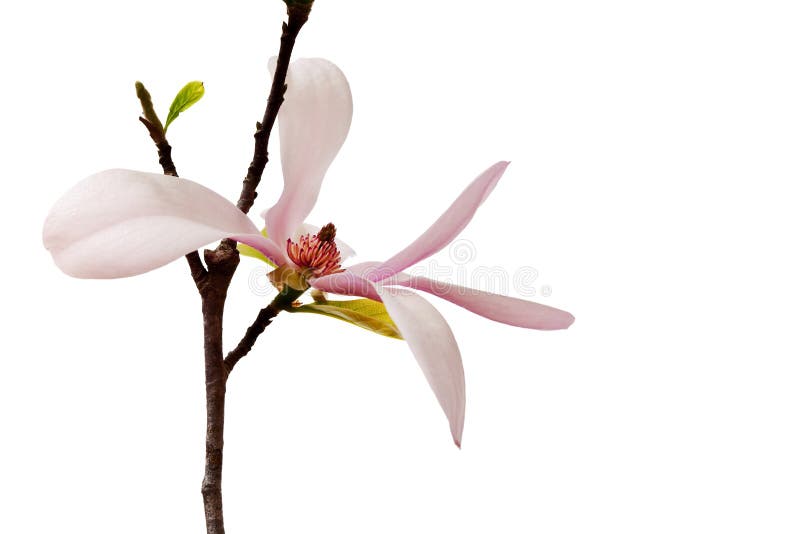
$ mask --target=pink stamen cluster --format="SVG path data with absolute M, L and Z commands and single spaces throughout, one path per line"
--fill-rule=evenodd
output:
M 322 228 L 316 235 L 306 234 L 299 238 L 299 242 L 295 242 L 291 239 L 287 239 L 287 252 L 290 259 L 296 266 L 305 271 L 306 276 L 319 277 L 344 271 L 341 267 L 341 255 L 335 243 L 336 230 L 333 224 L 329 223 Z

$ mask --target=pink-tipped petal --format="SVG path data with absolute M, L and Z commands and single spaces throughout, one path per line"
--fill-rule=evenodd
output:
M 369 262 L 362 262 L 344 267 L 347 273 L 369 280 L 369 274 L 376 268 L 383 264 L 380 262 L 371 261 Z
M 460 447 L 464 422 L 465 406 L 465 384 L 463 367 L 460 352 L 450 327 L 438 311 L 422 297 L 406 289 L 390 287 L 380 287 L 379 291 L 386 309 L 410 347 L 427 380 L 446 415 L 455 444 Z
M 324 276 L 316 279 L 311 282 L 312 287 L 321 291 L 347 296 L 354 296 L 368 298 L 379 301 L 382 299 L 371 282 L 349 271 L 345 271 L 340 273 Z
M 229 201 L 207 188 L 189 180 L 156 174 L 117 169 L 104 171 L 91 176 L 78 183 L 56 202 L 44 224 L 43 241 L 59 268 L 69 275 L 80 278 L 117 278 L 141 274 L 168 263 L 211 242 L 230 236 L 261 235 L 253 223 Z
M 408 287 L 427 292 L 456 304 L 472 312 L 492 320 L 518 327 L 540 330 L 555 330 L 568 328 L 574 321 L 574 316 L 565 311 L 538 303 L 469 288 L 416 276 L 410 276 L 403 273 L 399 273 L 390 279 L 382 281 L 383 283 Z
M 289 262 L 286 252 L 286 247 L 281 247 L 269 238 L 259 234 L 238 234 L 229 236 L 230 238 L 247 245 L 259 251 L 273 263 L 279 266 Z
M 382 280 L 434 254 L 446 246 L 466 227 L 478 208 L 492 191 L 508 166 L 509 162 L 499 162 L 489 168 L 471 183 L 433 225 L 411 244 L 381 265 L 370 274 L 369 279 L 373 281 Z
M 277 243 L 285 242 L 305 219 L 315 204 L 325 173 L 344 142 L 350 127 L 353 109 L 351 92 L 346 78 L 339 68 L 327 60 L 315 58 L 294 60 L 290 65 L 287 78 L 287 91 L 278 118 L 280 135 L 281 157 L 284 179 L 284 190 L 278 201 L 266 214 L 266 221 L 269 234 Z M 274 73 L 274 60 L 270 66 Z

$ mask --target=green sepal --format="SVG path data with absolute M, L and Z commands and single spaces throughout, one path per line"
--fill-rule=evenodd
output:
M 384 336 L 402 340 L 402 335 L 394 322 L 389 315 L 383 303 L 369 299 L 360 299 L 340 301 L 320 301 L 303 305 L 289 310 L 294 313 L 312 313 L 335 318 L 349 323 Z
M 198 81 L 193 81 L 186 84 L 176 95 L 170 107 L 164 128 L 164 132 L 166 132 L 170 124 L 177 118 L 179 114 L 186 110 L 202 98 L 204 94 L 204 86 L 202 82 Z
M 287 265 L 282 265 L 269 273 L 268 277 L 272 284 L 280 291 L 284 291 L 288 288 L 302 293 L 307 290 L 310 286 L 305 278 L 303 274 L 292 268 Z
M 260 260 L 264 262 L 272 267 L 276 267 L 278 266 L 274 263 L 258 250 L 245 244 L 239 243 L 237 245 L 237 249 L 241 255 L 254 258 Z M 264 237 L 268 237 L 267 236 L 266 228 L 261 231 L 261 233 Z

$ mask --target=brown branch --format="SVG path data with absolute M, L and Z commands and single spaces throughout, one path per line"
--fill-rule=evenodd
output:
M 186 255 L 185 257 L 189 266 L 191 275 L 198 289 L 201 290 L 202 285 L 205 283 L 208 273 L 200 258 L 198 251 L 193 251 Z
M 156 125 L 142 115 L 139 119 L 147 129 L 158 151 L 159 161 L 164 174 L 175 177 L 179 176 L 172 158 L 172 148 L 165 136 L 160 124 Z M 201 284 L 204 283 L 208 273 L 200 258 L 198 251 L 194 251 L 189 253 L 185 256 L 190 269 L 191 275 L 199 291 Z M 149 95 L 141 84 L 137 82 L 137 94 L 139 94 L 145 113 L 147 113 L 147 103 L 152 109 L 152 105 L 149 101 Z M 147 97 L 143 98 L 142 91 Z
M 288 22 L 283 24 L 281 43 L 274 75 L 264 115 L 262 121 L 257 123 L 257 127 L 254 137 L 255 141 L 253 158 L 248 169 L 237 204 L 240 210 L 247 214 L 252 207 L 257 195 L 256 190 L 259 184 L 268 160 L 268 148 L 270 136 L 280 108 L 283 102 L 286 89 L 286 78 L 295 41 L 303 25 L 307 22 L 311 7 L 310 3 L 306 5 L 291 5 L 287 7 L 288 17 Z
M 164 174 L 176 177 L 179 177 L 171 155 L 172 148 L 165 138 L 164 140 L 156 144 L 159 157 L 159 163 L 162 167 Z
M 293 302 L 302 295 L 303 291 L 296 290 L 292 289 L 287 286 L 269 305 L 261 310 L 238 344 L 224 359 L 224 363 L 227 373 L 230 373 L 234 367 L 242 358 L 248 354 L 254 345 L 258 338 L 277 315 L 282 311 L 292 306 Z
M 240 260 L 236 249 L 222 248 L 214 251 L 205 250 L 205 259 L 208 266 L 208 275 L 204 283 L 200 285 L 204 331 L 204 353 L 206 384 L 206 403 L 207 419 L 205 469 L 201 490 L 203 498 L 206 522 L 207 534 L 224 534 L 221 482 L 222 474 L 224 424 L 224 411 L 227 373 L 223 361 L 222 333 L 224 308 L 228 287 Z
M 248 329 L 243 337 L 236 347 L 225 356 L 224 363 L 226 372 L 230 373 L 234 367 L 242 358 L 248 354 L 261 334 L 281 310 L 273 302 L 269 305 L 261 310 L 254 321 Z

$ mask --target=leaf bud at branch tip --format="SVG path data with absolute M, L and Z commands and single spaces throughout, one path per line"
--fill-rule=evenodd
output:
M 305 7 L 310 8 L 315 0 L 283 0 L 284 2 L 289 8 L 294 7 Z
M 287 13 L 290 18 L 290 22 L 295 17 L 302 25 L 307 19 L 312 7 L 314 0 L 283 0 L 287 7 Z
M 142 116 L 140 119 L 145 125 L 156 144 L 164 139 L 164 128 L 158 116 L 153 107 L 152 99 L 150 94 L 142 82 L 138 81 L 135 83 L 136 93 L 142 107 Z

